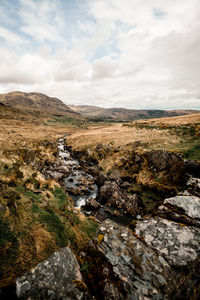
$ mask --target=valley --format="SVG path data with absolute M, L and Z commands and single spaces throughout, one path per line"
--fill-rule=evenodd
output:
M 11 95 L 0 97 L 0 170 L 0 246 L 1 250 L 0 269 L 0 298 L 5 299 L 10 295 L 14 300 L 16 296 L 22 299 L 48 299 L 50 294 L 52 299 L 63 299 L 67 296 L 71 299 L 153 299 L 181 299 L 187 295 L 187 299 L 198 299 L 200 289 L 199 280 L 200 218 L 200 113 L 162 118 L 145 118 L 124 123 L 92 119 L 73 112 L 59 100 L 41 94 L 16 92 Z M 18 105 L 12 105 L 14 98 Z M 45 108 L 42 102 L 45 98 Z M 34 103 L 30 102 L 30 96 Z

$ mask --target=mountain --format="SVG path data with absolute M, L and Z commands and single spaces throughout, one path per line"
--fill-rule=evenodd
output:
M 117 120 L 129 121 L 137 119 L 146 119 L 153 118 L 168 117 L 185 115 L 197 113 L 200 111 L 194 110 L 139 110 L 120 108 L 103 108 L 95 106 L 79 105 L 80 106 L 69 105 L 70 108 L 76 112 L 89 117 L 106 119 Z
M 41 93 L 37 93 L 31 92 L 32 93 L 27 93 L 16 91 L 17 92 L 13 92 L 6 94 L 1 94 L 0 97 L 0 102 L 3 104 L 25 111 L 39 111 L 43 113 L 62 114 L 73 114 L 73 115 L 77 114 L 76 112 L 72 110 L 60 100 L 56 98 L 52 97 L 50 97 Z

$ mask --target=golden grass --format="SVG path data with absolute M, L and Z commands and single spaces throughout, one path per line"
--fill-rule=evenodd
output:
M 177 125 L 182 125 L 189 124 L 200 123 L 200 113 L 196 114 L 193 114 L 189 115 L 179 116 L 164 118 L 160 118 L 144 120 L 146 124 L 152 124 L 156 125 L 157 124 L 161 124 Z M 133 122 L 133 124 L 141 123 L 142 120 L 138 120 L 140 121 Z
M 157 147 L 165 145 L 171 145 L 176 144 L 180 142 L 180 138 L 175 135 L 171 134 L 169 130 L 157 130 L 139 129 L 139 128 L 123 126 L 122 124 L 117 124 L 110 126 L 102 126 L 91 128 L 87 130 L 78 131 L 74 132 L 71 136 L 67 138 L 67 143 L 71 145 L 75 149 L 80 149 L 86 147 L 93 147 L 99 143 L 108 144 L 114 142 L 114 146 L 125 146 L 129 144 L 132 144 L 137 141 L 140 141 L 141 144 L 144 144 L 143 148 L 151 146 L 157 146 Z

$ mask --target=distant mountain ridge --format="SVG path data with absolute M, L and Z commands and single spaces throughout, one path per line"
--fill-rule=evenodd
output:
M 129 121 L 139 119 L 146 119 L 153 118 L 168 117 L 186 115 L 191 114 L 200 113 L 200 111 L 196 110 L 142 110 L 138 110 L 122 108 L 103 108 L 95 106 L 83 105 L 76 106 L 74 105 L 69 105 L 70 108 L 76 112 L 77 112 L 85 116 L 96 118 L 101 118 L 105 119 Z
M 9 106 L 22 110 L 36 111 L 45 112 L 67 114 L 73 114 L 73 115 L 77 114 L 77 113 L 66 105 L 60 100 L 56 98 L 52 97 L 50 97 L 41 93 L 38 93 L 34 92 L 28 93 L 16 91 L 17 92 L 13 92 L 5 94 L 0 94 L 0 102 L 8 106 Z

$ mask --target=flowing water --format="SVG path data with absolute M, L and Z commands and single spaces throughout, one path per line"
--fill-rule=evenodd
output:
M 86 204 L 87 200 L 91 197 L 96 198 L 98 192 L 98 188 L 96 184 L 94 182 L 94 178 L 90 175 L 85 172 L 84 171 L 81 167 L 78 160 L 72 158 L 70 152 L 65 149 L 64 144 L 64 139 L 60 138 L 58 141 L 59 157 L 63 160 L 63 164 L 69 168 L 69 173 L 64 179 L 65 187 L 67 191 L 70 196 L 74 201 L 75 208 L 76 207 L 80 207 Z

